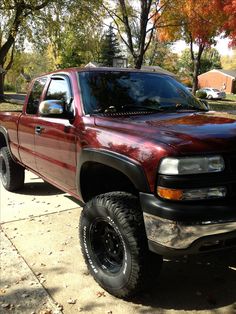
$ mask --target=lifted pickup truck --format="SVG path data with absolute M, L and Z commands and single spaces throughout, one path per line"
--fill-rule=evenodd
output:
M 146 282 L 154 277 L 153 271 L 158 272 L 161 267 L 162 256 L 172 256 L 205 252 L 227 248 L 233 251 L 236 244 L 236 116 L 209 111 L 206 104 L 198 100 L 178 82 L 169 76 L 159 73 L 152 73 L 135 70 L 107 68 L 85 69 L 74 69 L 59 71 L 41 76 L 33 81 L 25 101 L 22 113 L 6 112 L 0 114 L 0 171 L 2 184 L 8 191 L 14 191 L 23 187 L 25 169 L 32 171 L 45 180 L 76 197 L 85 204 L 80 219 L 79 231 L 82 252 L 91 274 L 101 286 L 115 296 L 124 298 L 129 297 L 138 291 Z

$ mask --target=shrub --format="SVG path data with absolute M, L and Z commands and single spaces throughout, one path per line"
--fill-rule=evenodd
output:
M 207 93 L 204 91 L 200 91 L 199 89 L 196 93 L 196 97 L 197 97 L 201 99 L 205 99 L 207 97 Z
M 15 86 L 11 85 L 13 84 L 5 83 L 4 86 L 4 91 L 15 91 Z

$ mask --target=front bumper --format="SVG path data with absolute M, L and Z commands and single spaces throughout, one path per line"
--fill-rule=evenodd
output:
M 224 207 L 220 206 L 214 206 L 210 208 L 205 205 L 205 212 L 203 211 L 204 205 L 179 204 L 169 203 L 159 200 L 154 195 L 140 193 L 141 204 L 143 209 L 144 221 L 150 250 L 165 256 L 170 256 L 184 254 L 192 254 L 209 251 L 232 247 L 236 247 L 236 206 L 230 205 Z

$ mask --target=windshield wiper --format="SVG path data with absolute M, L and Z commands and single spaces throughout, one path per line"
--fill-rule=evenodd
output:
M 136 111 L 145 112 L 145 111 L 152 112 L 161 112 L 164 110 L 161 108 L 154 108 L 150 106 L 138 105 L 123 105 L 122 108 L 125 112 L 127 108 L 129 111 L 133 111 L 138 112 Z
M 208 109 L 203 108 L 196 106 L 188 104 L 183 104 L 177 103 L 179 104 L 174 104 L 170 106 L 163 106 L 160 108 L 164 111 L 172 111 L 187 110 L 204 111 L 208 111 Z

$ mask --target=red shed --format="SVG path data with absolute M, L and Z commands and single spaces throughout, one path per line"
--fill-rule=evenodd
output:
M 207 87 L 216 88 L 224 91 L 227 93 L 236 93 L 236 70 L 229 70 L 216 69 L 209 71 L 198 76 L 198 80 L 199 88 Z

